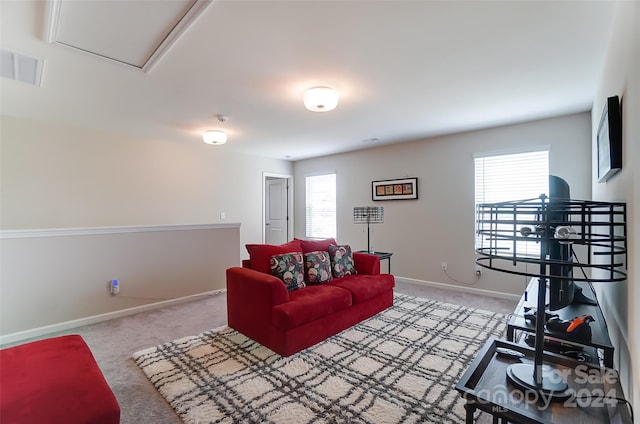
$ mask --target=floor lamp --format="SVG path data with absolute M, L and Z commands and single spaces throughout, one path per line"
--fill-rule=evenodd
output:
M 373 253 L 370 241 L 370 225 L 383 223 L 384 219 L 384 210 L 382 206 L 377 207 L 369 206 L 363 207 L 354 207 L 353 213 L 354 219 L 354 223 L 359 224 L 367 224 L 367 252 Z

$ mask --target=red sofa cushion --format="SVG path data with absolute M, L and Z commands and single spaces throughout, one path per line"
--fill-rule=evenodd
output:
M 358 274 L 343 277 L 343 278 L 333 280 L 327 284 L 347 290 L 352 294 L 354 304 L 360 303 L 373 298 L 383 293 L 393 289 L 394 285 L 394 278 L 391 274 L 367 275 Z
M 270 258 L 275 255 L 297 252 L 302 252 L 302 247 L 299 240 L 295 240 L 281 245 L 257 244 L 247 244 L 246 247 L 250 257 L 250 261 L 251 269 L 265 273 L 270 275 Z
M 23 424 L 34 423 L 57 423 L 116 424 L 120 422 L 120 409 L 116 399 L 106 381 L 89 348 L 80 335 L 69 335 L 29 343 L 0 350 L 0 362 L 2 369 L 0 375 L 0 420 L 2 424 L 18 423 Z
M 298 241 L 301 245 L 303 253 L 307 253 L 315 251 L 329 251 L 328 245 L 337 245 L 336 239 L 331 238 L 320 240 L 306 240 L 294 238 L 293 242 L 294 241 Z
M 289 293 L 289 301 L 273 307 L 272 312 L 272 322 L 274 326 L 283 329 L 291 329 L 348 308 L 352 305 L 351 296 L 350 292 L 338 287 L 327 286 L 327 283 L 319 286 L 309 286 L 303 289 Z
M 358 274 L 375 275 L 380 274 L 380 258 L 377 256 L 372 254 L 357 252 L 352 252 L 352 253 L 356 268 Z

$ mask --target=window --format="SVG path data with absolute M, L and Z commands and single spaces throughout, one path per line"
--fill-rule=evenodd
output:
M 306 237 L 311 238 L 325 238 L 336 237 L 336 174 L 330 174 L 310 176 L 305 178 L 306 184 Z
M 538 198 L 542 194 L 548 194 L 549 160 L 549 150 L 520 153 L 486 156 L 476 156 L 474 160 L 475 164 L 475 204 L 532 199 Z M 538 256 L 540 252 L 540 245 L 533 240 L 530 242 L 518 243 L 518 254 Z M 505 252 L 509 252 L 512 248 L 512 243 L 508 241 L 503 241 L 504 245 Z M 482 240 L 481 236 L 476 236 L 475 247 L 481 247 Z

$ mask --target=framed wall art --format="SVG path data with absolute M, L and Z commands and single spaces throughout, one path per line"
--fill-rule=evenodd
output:
M 402 179 L 372 181 L 372 200 L 376 201 L 381 200 L 399 200 L 418 199 L 417 178 L 406 178 Z
M 598 182 L 605 182 L 622 169 L 622 128 L 620 102 L 618 96 L 614 96 L 608 98 L 603 111 L 597 134 L 598 174 Z

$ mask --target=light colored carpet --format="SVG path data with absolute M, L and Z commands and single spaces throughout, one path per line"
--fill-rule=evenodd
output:
M 49 334 L 33 339 L 21 341 L 20 343 L 66 334 L 80 334 L 88 344 L 116 397 L 121 408 L 121 424 L 180 424 L 181 420 L 167 402 L 158 392 L 131 358 L 132 353 L 145 348 L 226 325 L 226 294 L 220 294 L 189 302 L 144 312 L 129 316 Z M 515 309 L 516 301 L 495 298 L 457 291 L 442 289 L 424 285 L 407 283 L 396 281 L 396 292 L 456 304 L 509 314 Z M 480 422 L 491 423 L 491 417 L 486 415 L 480 417 Z
M 397 293 L 392 307 L 312 347 L 285 359 L 228 327 L 176 340 L 137 352 L 132 357 L 149 379 L 172 406 L 185 423 L 271 423 L 278 424 L 367 423 L 385 424 L 406 423 L 459 423 L 464 421 L 464 403 L 454 386 L 477 352 L 489 337 L 502 337 L 506 324 L 506 315 Z

